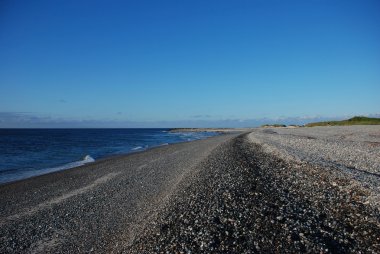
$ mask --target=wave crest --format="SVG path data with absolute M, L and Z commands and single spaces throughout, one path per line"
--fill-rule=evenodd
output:
M 83 158 L 82 162 L 84 163 L 88 163 L 93 162 L 96 160 L 89 155 L 87 155 Z

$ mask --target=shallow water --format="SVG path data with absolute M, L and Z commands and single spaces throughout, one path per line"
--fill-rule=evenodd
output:
M 0 129 L 0 183 L 4 183 L 50 172 L 57 171 L 79 166 L 107 156 L 122 154 L 145 150 L 149 148 L 157 146 L 206 138 L 218 134 L 207 132 L 188 132 L 172 133 L 167 131 L 170 129 Z

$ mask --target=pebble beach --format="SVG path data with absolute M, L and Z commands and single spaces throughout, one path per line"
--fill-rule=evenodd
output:
M 0 253 L 230 253 L 380 253 L 379 177 L 380 153 L 380 126 L 349 126 L 342 127 L 285 128 L 259 128 L 217 136 L 203 140 L 165 146 L 134 154 L 107 159 L 80 167 L 0 186 L 1 206 Z

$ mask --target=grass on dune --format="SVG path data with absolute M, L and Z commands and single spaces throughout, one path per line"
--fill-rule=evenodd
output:
M 354 117 L 346 120 L 338 121 L 332 121 L 320 122 L 310 123 L 305 125 L 306 127 L 323 126 L 339 126 L 358 125 L 380 125 L 380 118 L 372 118 L 360 116 L 356 116 Z

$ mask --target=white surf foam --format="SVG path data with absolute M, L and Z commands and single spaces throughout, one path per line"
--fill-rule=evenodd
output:
M 94 159 L 89 155 L 86 155 L 82 161 L 81 162 L 85 164 L 88 163 L 93 162 L 96 160 Z
M 75 161 L 70 163 L 64 164 L 64 165 L 52 168 L 46 169 L 49 172 L 51 172 L 63 170 L 71 168 L 78 167 L 84 165 L 88 163 L 95 162 L 95 159 L 90 156 L 91 155 L 87 155 L 82 159 L 84 160 L 79 161 Z
M 37 170 L 27 171 L 21 172 L 17 174 L 13 174 L 12 176 L 8 176 L 6 175 L 2 178 L 0 178 L 0 183 L 13 181 L 28 178 L 34 176 L 42 175 L 48 173 L 65 170 L 68 169 L 77 167 L 82 166 L 89 163 L 95 162 L 95 159 L 90 156 L 91 155 L 86 155 L 82 160 L 78 161 L 71 162 L 63 165 L 50 168 L 46 168 Z

